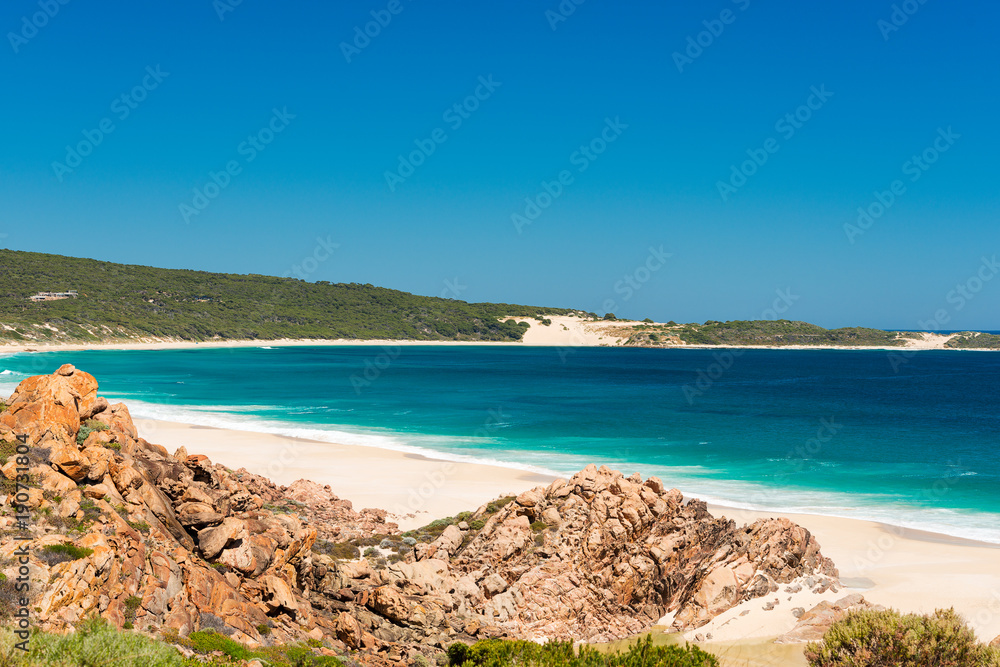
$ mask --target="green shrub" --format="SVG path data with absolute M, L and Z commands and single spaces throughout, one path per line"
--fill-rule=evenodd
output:
M 59 563 L 75 560 L 89 556 L 93 553 L 92 549 L 78 547 L 72 544 L 66 543 L 60 543 L 62 544 L 46 545 L 38 556 L 42 560 L 47 563 L 50 567 Z
M 973 632 L 953 609 L 935 611 L 932 615 L 901 614 L 894 610 L 864 610 L 852 612 L 832 625 L 824 636 L 822 643 L 809 643 L 805 653 L 811 667 L 865 667 L 871 665 L 882 667 L 907 667 L 912 665 L 943 667 L 972 667 L 996 664 L 997 653 L 978 642 Z
M 136 618 L 137 611 L 141 605 L 141 598 L 135 596 L 131 596 L 125 600 L 125 612 L 124 616 L 127 621 L 132 621 Z
M 6 465 L 10 457 L 16 453 L 17 442 L 11 441 L 0 441 L 0 465 Z
M 138 532 L 142 533 L 149 532 L 150 528 L 150 525 L 144 521 L 137 521 L 133 522 L 127 520 L 126 523 L 132 528 Z
M 271 627 L 266 624 L 259 624 L 256 628 L 259 634 L 263 636 L 271 634 Z
M 251 651 L 241 644 L 223 635 L 211 630 L 201 630 L 190 633 L 187 644 L 193 649 L 201 653 L 211 653 L 218 650 L 233 660 L 250 660 L 254 657 Z
M 363 555 L 367 558 L 368 557 L 374 557 L 378 556 L 380 552 L 374 547 L 367 547 L 365 550 Z
M 82 445 L 90 434 L 96 431 L 104 431 L 109 430 L 109 426 L 95 419 L 87 419 L 81 426 L 76 439 L 78 445 Z
M 16 590 L 16 583 L 10 580 L 0 572 L 0 620 L 12 615 L 19 605 L 19 601 L 21 597 L 21 593 Z
M 535 521 L 530 524 L 531 530 L 537 533 L 541 532 L 547 529 L 548 525 L 541 521 Z
M 470 646 L 460 643 L 452 644 L 447 651 L 451 667 L 693 667 L 718 667 L 719 663 L 715 657 L 693 646 L 653 646 L 651 635 L 647 635 L 645 639 L 632 645 L 627 652 L 602 654 L 587 645 L 581 646 L 578 655 L 574 650 L 572 642 L 550 642 L 544 645 L 531 642 L 494 639 L 480 641 Z
M 498 512 L 509 503 L 515 500 L 515 496 L 507 496 L 494 500 L 487 504 L 486 511 L 489 514 L 494 514 Z
M 314 544 L 312 548 L 314 552 L 327 555 L 339 560 L 352 560 L 360 557 L 361 553 L 358 547 L 348 542 L 340 543 L 334 543 L 324 540 L 317 540 Z
M 101 619 L 95 619 L 82 622 L 75 632 L 66 634 L 34 633 L 28 643 L 29 652 L 24 653 L 14 648 L 15 643 L 22 641 L 6 628 L 0 630 L 0 664 L 27 667 L 64 667 L 113 665 L 117 667 L 182 667 L 184 661 L 176 649 L 166 644 L 135 633 L 118 631 Z M 5 662 L 4 656 L 17 655 L 17 662 Z

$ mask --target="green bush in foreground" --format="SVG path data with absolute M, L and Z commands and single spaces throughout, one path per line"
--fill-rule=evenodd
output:
M 118 631 L 101 620 L 90 620 L 81 624 L 76 632 L 65 634 L 34 633 L 28 642 L 29 651 L 25 653 L 14 647 L 20 640 L 8 629 L 0 629 L 0 667 L 77 667 L 81 665 L 94 666 L 105 665 L 119 667 L 181 667 L 185 664 L 182 656 L 173 647 L 136 633 Z
M 343 663 L 335 657 L 315 654 L 312 649 L 321 646 L 319 642 L 298 643 L 251 649 L 214 631 L 198 631 L 185 638 L 165 636 L 167 641 L 156 640 L 137 633 L 117 630 L 102 619 L 90 619 L 81 623 L 74 632 L 63 634 L 34 632 L 28 642 L 29 651 L 25 653 L 15 647 L 21 640 L 8 629 L 0 627 L 0 667 L 204 667 L 239 664 L 233 661 L 259 660 L 269 667 L 343 667 Z M 168 641 L 184 645 L 200 654 L 186 659 Z M 222 654 L 209 655 L 217 651 Z
M 477 642 L 471 646 L 459 643 L 453 644 L 448 649 L 450 667 L 692 667 L 718 667 L 719 663 L 714 656 L 693 646 L 652 646 L 652 636 L 648 635 L 645 640 L 634 644 L 627 652 L 603 654 L 585 645 L 580 647 L 579 653 L 575 653 L 572 642 L 550 642 L 544 645 L 532 642 L 492 639 Z
M 1000 664 L 1000 654 L 995 650 L 978 643 L 973 632 L 953 609 L 935 611 L 932 615 L 901 614 L 894 610 L 864 610 L 853 612 L 831 626 L 821 644 L 809 643 L 805 653 L 811 667 L 993 667 Z

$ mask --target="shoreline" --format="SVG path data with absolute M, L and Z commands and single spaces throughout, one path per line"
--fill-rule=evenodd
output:
M 351 501 L 356 509 L 372 507 L 388 510 L 402 531 L 422 526 L 435 519 L 474 509 L 497 497 L 516 494 L 549 482 L 556 477 L 501 466 L 452 461 L 370 446 L 336 444 L 278 435 L 144 419 L 135 422 L 147 440 L 164 446 L 171 452 L 183 444 L 191 454 L 205 454 L 214 462 L 266 476 L 285 486 L 300 478 L 331 486 L 336 496 Z M 927 613 L 954 605 L 984 642 L 1000 634 L 1000 568 L 996 568 L 1000 545 L 866 520 L 789 512 L 746 510 L 713 503 L 708 506 L 713 515 L 746 524 L 760 518 L 786 517 L 808 529 L 819 541 L 823 554 L 834 559 L 846 588 L 814 599 L 835 599 L 858 592 L 871 602 L 910 612 Z M 791 603 L 763 612 L 761 599 L 743 603 L 697 632 L 713 633 L 716 642 L 770 639 L 791 629 L 794 624 Z
M 108 350 L 133 350 L 321 346 L 501 346 L 574 348 L 581 347 L 603 347 L 645 349 L 681 349 L 722 350 L 765 349 L 796 350 L 859 350 L 898 351 L 906 353 L 928 350 L 982 351 L 1000 351 L 995 348 L 946 348 L 945 344 L 955 335 L 929 332 L 916 332 L 918 337 L 897 338 L 903 345 L 896 346 L 884 345 L 711 345 L 705 344 L 625 345 L 635 328 L 648 325 L 659 326 L 674 326 L 669 324 L 628 320 L 592 320 L 566 315 L 547 318 L 543 321 L 532 317 L 515 318 L 529 326 L 520 341 L 458 341 L 454 340 L 326 339 L 224 340 L 201 341 L 197 342 L 151 336 L 136 340 L 96 343 L 74 342 L 39 343 L 9 342 L 0 344 L 0 352 Z
M 184 341 L 97 343 L 92 344 L 74 343 L 40 344 L 0 344 L 0 355 L 10 354 L 92 351 L 145 351 L 199 349 L 307 347 L 326 347 L 447 346 L 464 347 L 473 346 L 539 348 L 605 348 L 647 350 L 762 350 L 875 351 L 910 353 L 933 351 L 968 352 L 1000 352 L 997 348 L 900 347 L 882 346 L 815 346 L 793 345 L 702 345 L 698 344 L 663 346 L 628 346 L 607 344 L 509 341 L 394 340 L 292 339 L 280 339 L 264 341 L 216 341 L 194 342 Z

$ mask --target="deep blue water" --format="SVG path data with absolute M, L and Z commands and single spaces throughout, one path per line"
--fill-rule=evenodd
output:
M 330 441 L 432 451 L 448 456 L 569 474 L 591 462 L 656 476 L 687 493 L 735 505 L 860 517 L 1000 542 L 1000 352 L 924 351 L 905 358 L 887 351 L 745 350 L 735 358 L 717 350 L 573 349 L 502 347 L 344 347 L 78 352 L 23 354 L 0 359 L 0 389 L 7 394 L 26 375 L 51 371 L 68 361 L 98 377 L 103 395 L 128 401 L 134 415 L 307 436 Z

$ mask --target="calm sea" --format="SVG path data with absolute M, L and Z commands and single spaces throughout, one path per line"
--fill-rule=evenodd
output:
M 8 394 L 19 379 L 70 362 L 98 377 L 103 395 L 128 402 L 135 416 L 310 437 L 321 440 L 433 453 L 440 457 L 493 463 L 567 475 L 592 462 L 660 478 L 688 494 L 737 506 L 864 518 L 1000 543 L 1000 352 L 928 351 L 907 355 L 883 351 L 746 350 L 742 351 L 491 347 L 325 347 L 261 348 L 36 353 L 0 358 L 0 391 Z

